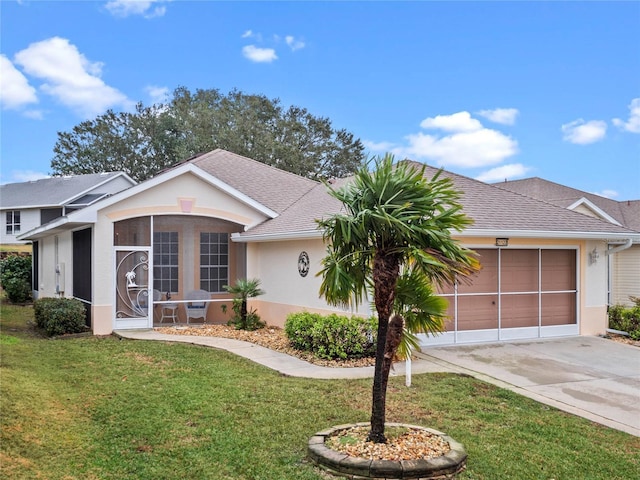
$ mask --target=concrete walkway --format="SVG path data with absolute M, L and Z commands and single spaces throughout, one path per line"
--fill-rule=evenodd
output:
M 373 378 L 374 367 L 333 368 L 316 365 L 286 354 L 274 351 L 252 343 L 238 340 L 216 337 L 165 334 L 152 330 L 120 330 L 115 333 L 122 338 L 142 340 L 154 340 L 186 343 L 210 347 L 225 350 L 277 371 L 287 376 L 320 379 L 344 379 Z M 453 372 L 452 368 L 436 358 L 425 358 L 412 361 L 412 374 L 439 372 Z M 394 366 L 390 376 L 401 376 L 405 374 L 405 362 L 398 362 Z
M 411 374 L 439 372 L 463 373 L 510 390 L 559 409 L 640 437 L 640 348 L 622 344 L 596 337 L 565 337 L 561 338 L 513 342 L 440 347 L 430 347 L 425 351 L 417 354 L 411 365 Z M 117 331 L 118 336 L 129 339 L 169 341 L 200 345 L 226 350 L 289 376 L 322 379 L 373 378 L 373 367 L 336 368 L 314 365 L 294 357 L 247 342 L 223 338 L 164 334 L 151 330 Z M 391 376 L 405 375 L 405 361 L 394 365 Z

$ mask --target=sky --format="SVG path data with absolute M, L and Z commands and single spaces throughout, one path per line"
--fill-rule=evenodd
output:
M 330 119 L 334 128 L 348 130 L 364 143 L 368 157 L 391 152 L 398 158 L 409 158 L 488 182 L 538 177 L 617 200 L 640 199 L 640 1 L 572 2 L 461 2 L 305 1 L 291 2 L 127 0 L 73 1 L 0 0 L 0 183 L 27 181 L 51 174 L 50 164 L 58 132 L 70 132 L 76 124 L 110 110 L 132 110 L 137 101 L 148 105 L 164 101 L 178 87 L 240 91 L 279 99 L 284 108 L 293 104 Z

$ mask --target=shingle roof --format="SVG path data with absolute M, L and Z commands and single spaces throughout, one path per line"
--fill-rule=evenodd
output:
M 104 173 L 47 178 L 34 181 L 0 185 L 0 204 L 2 209 L 22 207 L 29 208 L 61 206 L 84 192 L 93 188 L 116 176 L 122 175 L 120 171 Z
M 265 206 L 276 212 L 280 213 L 298 200 L 310 190 L 319 185 L 318 182 L 290 173 L 237 154 L 219 149 L 201 155 L 188 161 Z
M 488 234 L 500 231 L 548 232 L 550 237 L 554 233 L 590 233 L 633 234 L 637 232 L 533 198 L 503 189 L 451 172 L 443 171 L 442 175 L 452 179 L 455 188 L 462 192 L 463 211 L 475 221 L 470 228 L 474 231 L 484 231 Z M 275 219 L 269 220 L 240 235 L 243 237 L 279 235 L 314 231 L 317 227 L 315 220 L 339 212 L 342 205 L 328 194 L 324 185 L 318 185 Z M 426 166 L 425 175 L 430 178 L 437 173 L 438 169 Z M 349 180 L 340 180 L 341 184 Z M 412 162 L 421 167 L 417 162 Z
M 640 231 L 640 200 L 618 201 L 556 183 L 537 177 L 503 182 L 494 184 L 503 189 L 519 193 L 535 198 L 566 208 L 583 198 L 588 200 L 621 224 L 636 231 Z
M 302 197 L 277 217 L 258 225 L 247 232 L 245 232 L 240 236 L 265 235 L 279 235 L 291 233 L 316 231 L 317 227 L 316 219 L 321 219 L 332 214 L 340 211 L 342 207 L 342 203 L 327 193 L 327 187 L 323 184 L 317 184 L 314 188 L 310 190 Z M 346 183 L 347 179 L 340 179 L 332 186 L 337 187 L 342 184 Z

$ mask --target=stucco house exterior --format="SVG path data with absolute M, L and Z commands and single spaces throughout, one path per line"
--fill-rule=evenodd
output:
M 500 183 L 495 186 L 535 198 L 617 225 L 626 227 L 635 231 L 640 231 L 640 200 L 618 201 L 535 177 Z M 609 288 L 608 301 L 610 305 L 621 304 L 631 306 L 630 296 L 640 297 L 640 243 L 636 240 L 631 243 L 615 241 L 609 243 L 604 252 L 606 256 L 604 260 L 608 267 L 608 280 Z
M 7 184 L 0 185 L 0 241 L 3 245 L 22 244 L 27 242 L 16 240 L 19 235 L 73 211 L 88 206 L 105 197 L 133 186 L 136 182 L 123 172 L 111 172 L 107 173 L 54 177 L 32 181 Z
M 164 306 L 177 307 L 178 321 L 185 322 L 189 291 L 208 291 L 206 322 L 221 323 L 227 320 L 220 307 L 231 300 L 222 287 L 240 278 L 258 278 L 266 293 L 251 302 L 263 319 L 272 325 L 283 326 L 288 313 L 306 310 L 325 313 L 343 311 L 328 305 L 319 295 L 320 278 L 316 276 L 325 253 L 322 234 L 316 227 L 316 220 L 339 211 L 341 205 L 327 193 L 325 185 L 223 150 L 215 150 L 186 161 L 142 183 L 23 234 L 19 239 L 34 242 L 34 251 L 39 251 L 36 267 L 38 281 L 33 285 L 40 297 L 58 294 L 80 298 L 87 304 L 94 334 L 108 334 L 117 329 L 150 328 L 163 320 Z M 445 171 L 463 195 L 464 210 L 476 223 L 457 237 L 462 243 L 478 251 L 483 268 L 470 285 L 462 284 L 439 292 L 448 298 L 450 319 L 446 334 L 422 339 L 424 344 L 457 343 L 566 335 L 592 335 L 606 331 L 607 271 L 605 260 L 589 261 L 594 250 L 603 256 L 610 243 L 640 241 L 640 232 Z M 66 276 L 60 280 L 55 265 L 66 263 Z M 370 315 L 367 303 L 352 313 Z M 427 175 L 432 176 L 437 170 L 427 166 Z

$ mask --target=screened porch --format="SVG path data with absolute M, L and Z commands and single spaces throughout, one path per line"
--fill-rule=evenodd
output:
M 114 223 L 114 234 L 116 294 L 115 328 L 145 328 L 169 324 L 214 323 L 226 323 L 227 318 L 222 309 L 222 304 L 230 304 L 231 296 L 223 288 L 246 276 L 246 253 L 244 245 L 231 243 L 231 234 L 243 231 L 243 226 L 229 221 L 206 217 L 173 215 L 167 216 L 160 215 L 133 218 Z

